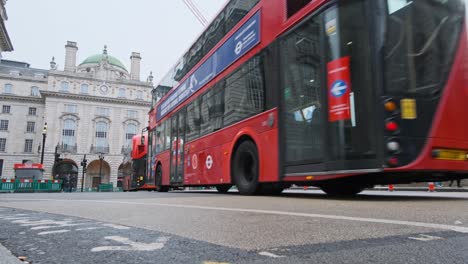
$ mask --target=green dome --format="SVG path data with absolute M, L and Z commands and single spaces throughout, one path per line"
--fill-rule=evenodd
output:
M 122 69 L 122 70 L 127 71 L 124 65 L 116 58 L 112 56 L 105 54 L 96 54 L 98 55 L 94 55 L 87 58 L 80 64 L 80 66 L 86 64 L 99 64 L 104 58 L 105 55 L 109 64 Z

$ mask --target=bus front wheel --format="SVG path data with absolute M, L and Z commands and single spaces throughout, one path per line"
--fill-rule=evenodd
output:
M 156 169 L 156 177 L 155 181 L 156 189 L 157 192 L 167 192 L 169 191 L 169 187 L 165 186 L 162 186 L 162 169 L 161 165 L 158 165 Z
M 260 185 L 258 181 L 259 177 L 259 161 L 257 148 L 255 144 L 250 140 L 246 140 L 241 143 L 235 151 L 231 166 L 232 166 L 232 175 L 233 179 L 238 189 L 240 194 L 245 195 L 253 195 L 257 193 L 259 189 Z

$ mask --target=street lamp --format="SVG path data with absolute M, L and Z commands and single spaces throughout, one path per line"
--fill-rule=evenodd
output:
M 43 138 L 42 145 L 41 162 L 42 166 L 43 164 L 44 156 L 45 144 L 47 133 L 47 121 L 44 125 L 42 133 Z
M 100 181 L 102 181 L 102 162 L 104 159 L 104 154 L 100 152 L 98 158 L 99 156 L 100 164 L 100 169 L 99 171 Z

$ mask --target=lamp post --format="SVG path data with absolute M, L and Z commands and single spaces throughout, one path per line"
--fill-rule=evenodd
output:
M 39 162 L 43 165 L 44 156 L 45 144 L 47 133 L 47 121 L 44 125 L 42 133 L 43 138 L 42 145 L 41 162 Z
M 85 154 L 81 163 L 82 168 L 82 172 L 81 187 L 81 192 L 83 192 L 84 182 L 84 176 L 86 172 L 87 163 L 86 154 Z
M 99 173 L 100 181 L 102 181 L 102 162 L 104 159 L 104 154 L 100 152 L 99 155 L 100 164 L 100 168 Z

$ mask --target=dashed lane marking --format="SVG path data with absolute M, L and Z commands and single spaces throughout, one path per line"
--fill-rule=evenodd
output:
M 293 216 L 299 217 L 316 218 L 360 222 L 373 223 L 399 225 L 435 229 L 453 231 L 463 233 L 468 233 L 468 227 L 451 225 L 409 221 L 373 218 L 354 217 L 334 215 L 303 213 L 283 211 L 267 210 L 251 209 L 235 208 L 217 207 L 205 206 L 185 205 L 177 204 L 155 203 L 147 203 L 123 201 L 95 200 L 69 200 L 47 199 L 15 199 L 4 199 L 4 201 L 52 201 L 72 203 L 97 203 L 118 204 L 141 205 L 153 207 L 167 207 L 189 209 L 195 209 L 217 211 L 251 213 L 274 215 Z
M 167 237 L 158 237 L 157 242 L 151 243 L 144 243 L 132 241 L 129 238 L 117 236 L 108 236 L 104 238 L 107 240 L 112 240 L 119 243 L 126 245 L 127 246 L 106 246 L 96 247 L 91 250 L 92 252 L 111 251 L 151 251 L 158 250 L 162 249 L 165 245 L 169 238 Z
M 38 235 L 43 235 L 54 234 L 63 233 L 70 232 L 70 230 L 57 230 L 55 231 L 47 231 L 38 233 Z
M 285 256 L 280 256 L 269 252 L 263 251 L 261 252 L 260 252 L 257 254 L 264 256 L 274 258 L 280 258 Z
M 120 230 L 127 230 L 131 228 L 129 227 L 120 225 L 112 224 L 101 224 L 104 226 L 109 227 Z
M 424 234 L 421 234 L 417 237 L 408 237 L 409 239 L 421 241 L 426 242 L 437 240 L 444 239 L 441 237 L 428 235 Z

